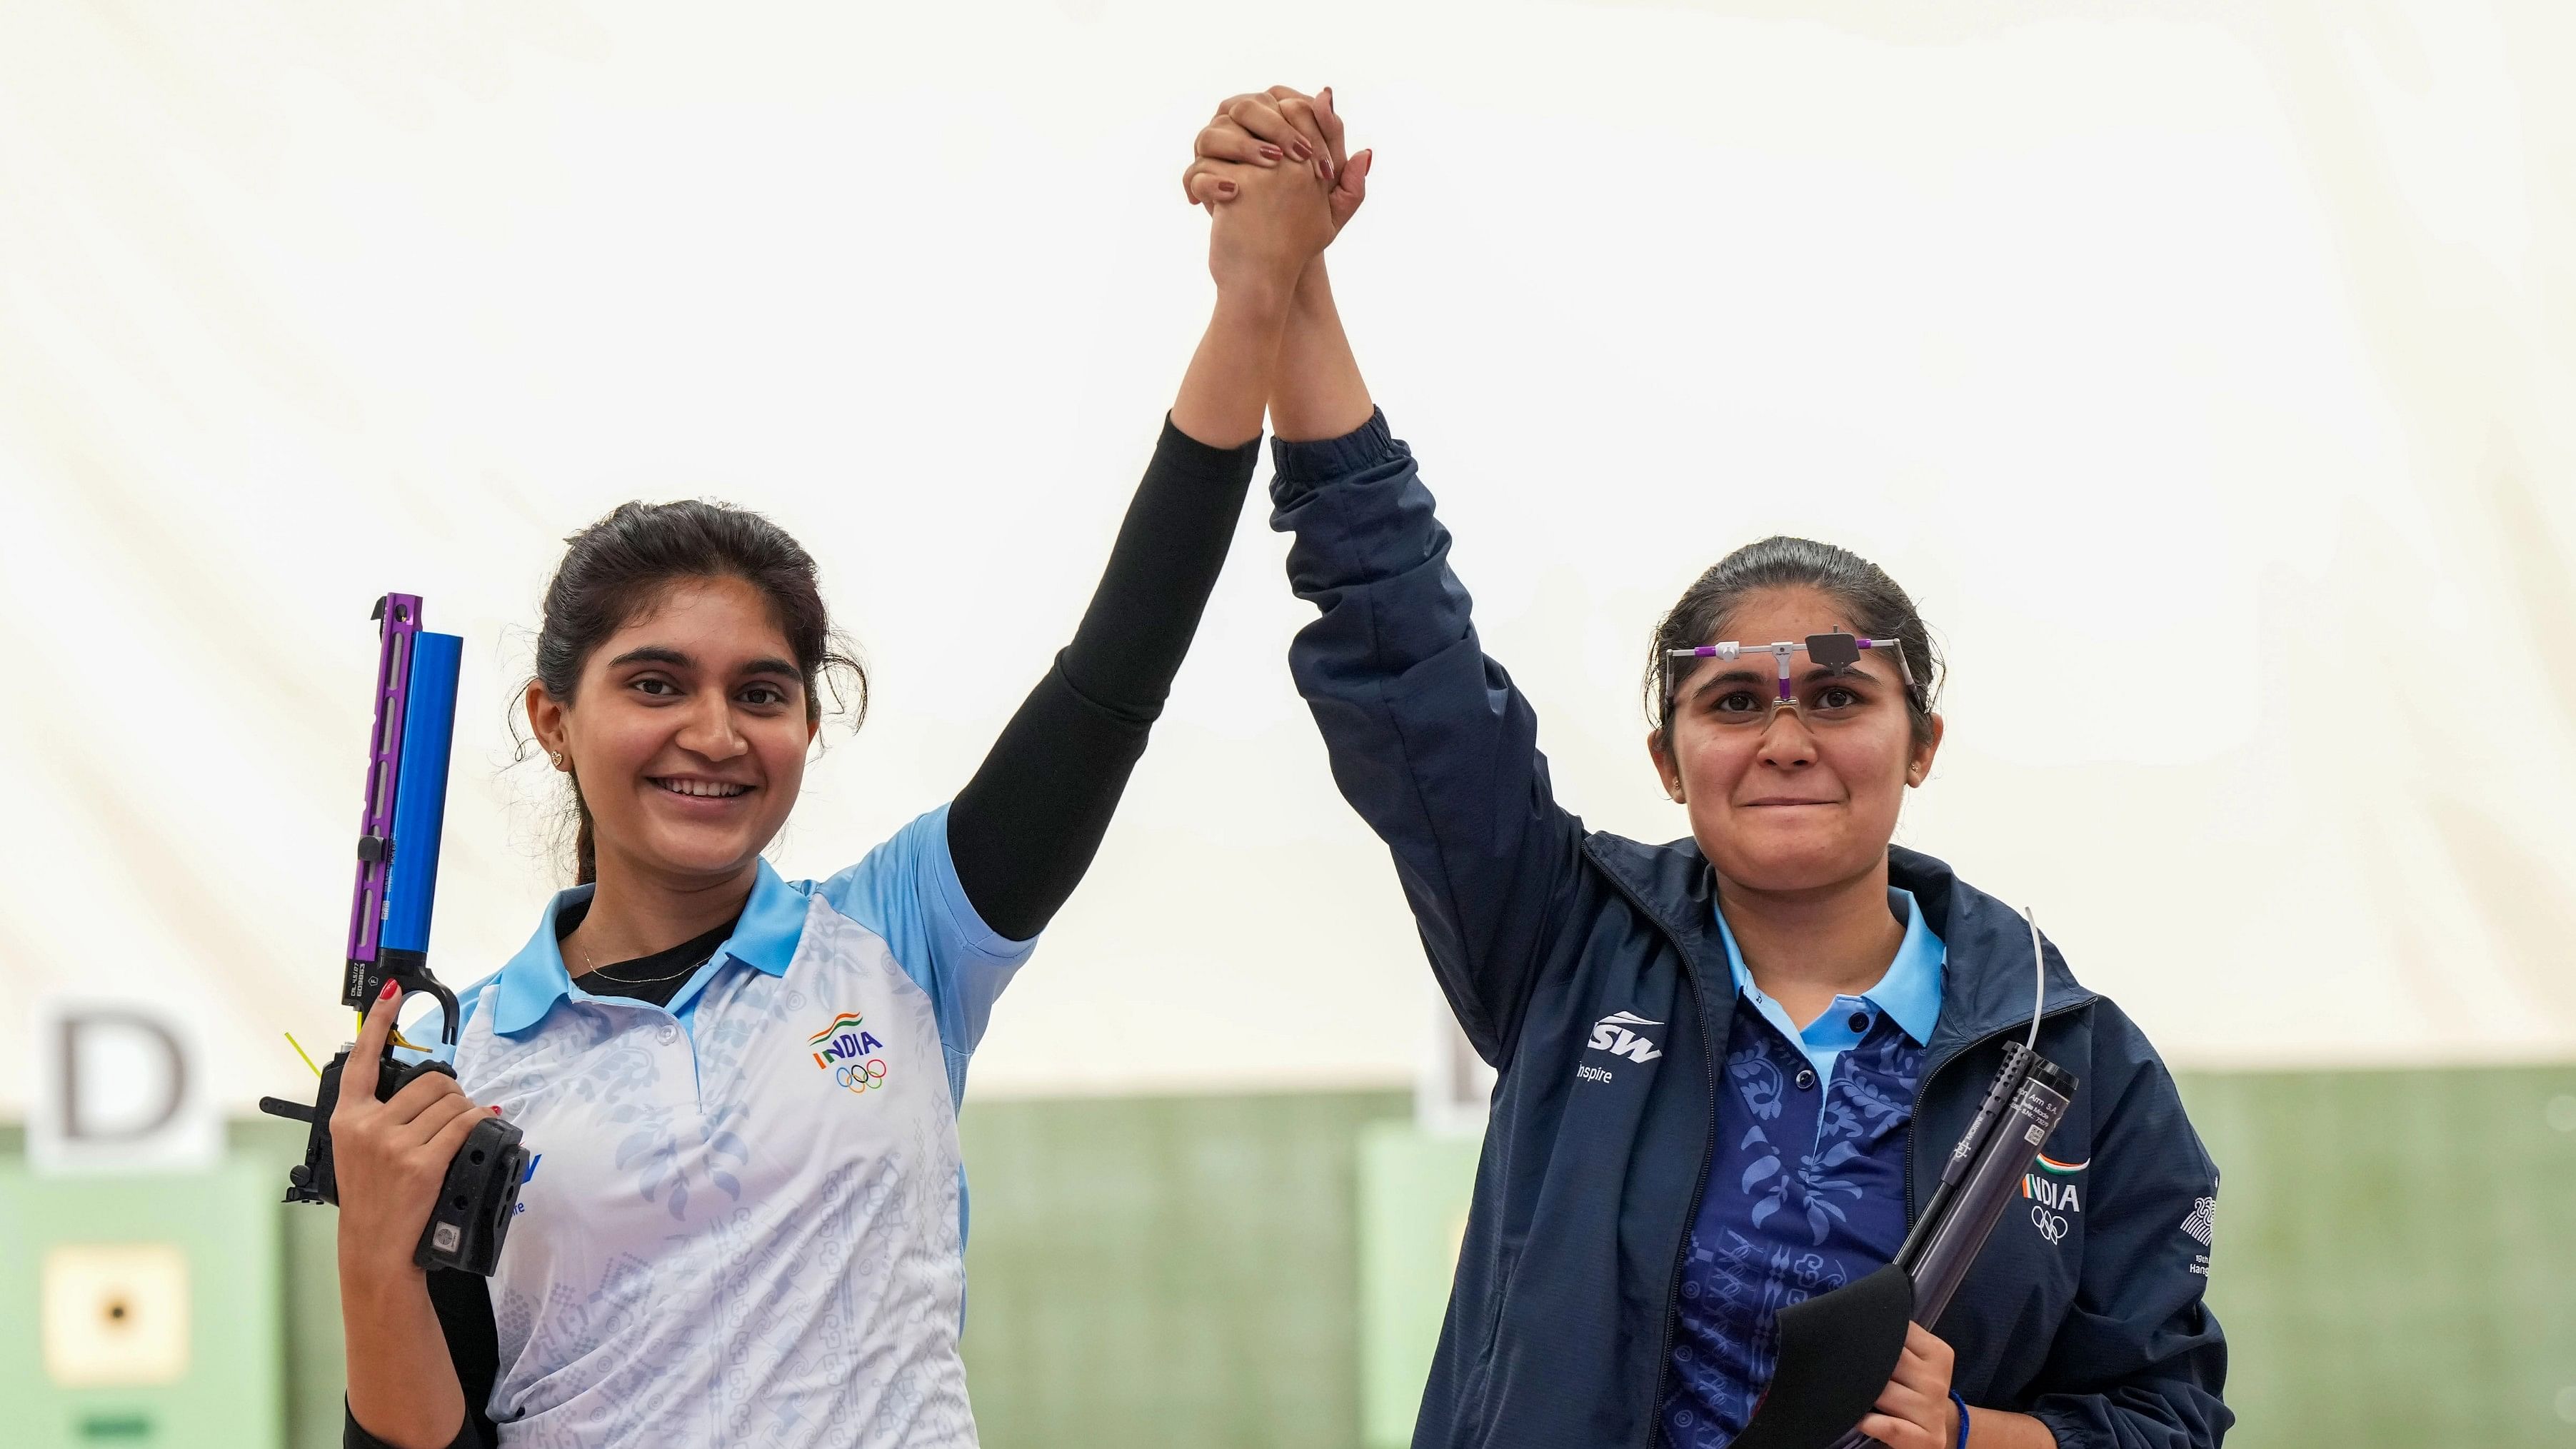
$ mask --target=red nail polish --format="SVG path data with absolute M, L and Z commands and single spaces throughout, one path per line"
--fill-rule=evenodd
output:
M 1236 194 L 1237 188 L 1232 182 L 1220 182 L 1218 186 L 1219 195 L 1230 196 Z
M 379 1000 L 393 999 L 400 991 L 399 983 L 395 980 L 388 978 L 385 982 L 379 996 Z
M 489 1109 L 492 1114 L 499 1115 L 502 1111 L 502 1107 L 497 1104 L 492 1104 Z
M 1274 162 L 1282 159 L 1283 154 L 1279 147 L 1266 144 L 1260 147 L 1260 154 L 1266 159 Z

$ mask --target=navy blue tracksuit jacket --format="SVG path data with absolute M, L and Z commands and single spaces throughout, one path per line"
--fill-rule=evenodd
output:
M 1738 1006 L 1712 923 L 1714 876 L 1690 840 L 1655 846 L 1587 830 L 1554 800 L 1530 704 L 1479 644 L 1430 494 L 1381 416 L 1340 440 L 1277 446 L 1273 526 L 1295 534 L 1288 564 L 1295 590 L 1322 611 L 1292 645 L 1292 672 L 1322 731 L 1339 788 L 1389 846 L 1438 981 L 1475 1048 L 1501 1071 L 1451 1299 L 1415 1432 L 1416 1449 L 1563 1449 L 1656 1444 L 1678 1270 L 1713 1146 L 1718 1065 Z M 2037 1185 L 2061 1210 L 2009 1212 L 1934 1330 L 1956 1350 L 1954 1386 L 1970 1404 L 2036 1414 L 2066 1449 L 2170 1449 L 2217 1445 L 2233 1417 L 2221 1401 L 2226 1344 L 2203 1300 L 2217 1176 L 2154 1049 L 2116 1005 L 2080 986 L 2051 946 L 2039 1050 L 2080 1079 L 2072 1110 L 2043 1152 L 2081 1171 Z M 2034 974 L 2026 923 L 1927 855 L 1891 849 L 1892 883 L 1911 890 L 1948 949 L 1944 1000 L 1917 1091 L 1908 1176 L 1909 1220 L 1974 1111 L 2008 1041 L 2027 1030 Z M 1622 1011 L 1663 1025 L 1660 1056 L 1644 1064 L 1591 1047 L 1593 1024 Z

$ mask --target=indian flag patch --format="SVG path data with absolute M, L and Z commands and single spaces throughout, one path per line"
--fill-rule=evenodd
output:
M 862 1014 L 857 1012 L 843 1012 L 823 1029 L 810 1038 L 809 1044 L 818 1046 L 847 1027 L 860 1025 L 863 1020 Z

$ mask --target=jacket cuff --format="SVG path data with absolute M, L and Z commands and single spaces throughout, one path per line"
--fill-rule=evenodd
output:
M 1179 429 L 1168 413 L 1155 452 L 1156 466 L 1191 477 L 1238 483 L 1248 480 L 1256 464 L 1261 440 L 1258 436 L 1237 447 L 1223 448 L 1203 443 Z
M 1275 492 L 1295 491 L 1336 477 L 1356 473 L 1404 454 L 1403 445 L 1394 439 L 1382 409 L 1373 409 L 1370 419 L 1356 430 L 1337 438 L 1309 441 L 1272 440 Z
M 2090 1419 L 2045 1404 L 2035 1404 L 2021 1411 L 2045 1425 L 2060 1449 L 2095 1449 L 2100 1441 L 2091 1431 Z

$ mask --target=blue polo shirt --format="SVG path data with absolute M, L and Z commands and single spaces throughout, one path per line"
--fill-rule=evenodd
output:
M 1890 889 L 1889 906 L 1907 922 L 1897 954 L 1878 983 L 1859 996 L 1841 995 L 1804 1029 L 1755 985 L 1721 912 L 1716 920 L 1742 1010 L 1735 1012 L 1717 1101 L 1717 1141 L 1687 1247 L 1672 1339 L 1670 1389 L 1661 1412 L 1666 1441 L 1678 1449 L 1721 1449 L 1746 1425 L 1777 1364 L 1776 1311 L 1859 1278 L 1891 1261 L 1907 1230 L 1902 1181 L 1923 1052 L 1941 1007 L 1945 949 L 1909 891 Z

